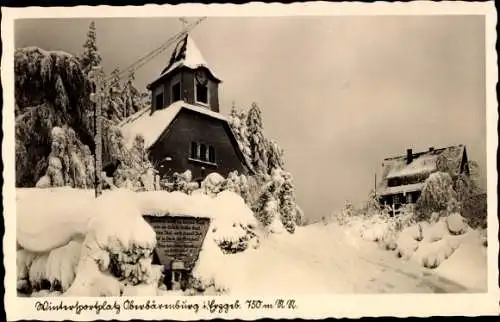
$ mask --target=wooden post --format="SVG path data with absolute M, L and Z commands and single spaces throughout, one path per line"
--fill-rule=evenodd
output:
M 94 116 L 95 132 L 94 143 L 95 141 L 95 195 L 97 199 L 102 193 L 102 115 L 103 93 L 103 85 L 102 83 L 103 79 L 102 70 L 100 66 L 94 68 L 92 77 L 94 81 L 95 87 L 95 91 L 93 94 L 93 100 L 92 100 L 95 104 Z

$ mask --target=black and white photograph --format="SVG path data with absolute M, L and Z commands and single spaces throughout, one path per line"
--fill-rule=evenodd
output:
M 11 207 L 4 212 L 6 268 L 5 289 L 11 301 L 27 301 L 37 318 L 50 319 L 70 298 L 111 299 L 124 311 L 135 302 L 116 302 L 117 297 L 158 304 L 173 299 L 240 298 L 245 309 L 260 309 L 261 317 L 276 309 L 306 309 L 299 299 L 306 296 L 413 294 L 427 298 L 433 293 L 467 296 L 498 295 L 498 252 L 498 228 L 496 190 L 497 104 L 490 71 L 496 70 L 495 33 L 490 20 L 495 7 L 486 3 L 481 12 L 444 13 L 346 14 L 287 14 L 283 4 L 283 14 L 252 14 L 251 8 L 235 14 L 180 8 L 170 12 L 169 6 L 144 7 L 130 8 L 88 8 L 86 15 L 68 9 L 69 16 L 43 8 L 38 18 L 32 9 L 24 18 L 22 9 L 3 9 L 2 41 L 5 46 L 2 59 L 3 113 L 4 204 Z M 12 316 L 23 316 L 19 305 Z

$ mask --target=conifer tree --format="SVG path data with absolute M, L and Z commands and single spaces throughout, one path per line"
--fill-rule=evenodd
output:
M 294 233 L 295 229 L 296 213 L 296 207 L 295 200 L 294 191 L 291 174 L 286 172 L 282 172 L 283 182 L 280 188 L 279 199 L 279 204 L 280 218 L 283 225 L 288 232 Z
M 307 223 L 305 216 L 301 208 L 297 205 L 296 206 L 296 216 L 295 220 L 296 226 L 305 226 Z
M 280 212 L 279 214 L 280 200 L 279 192 L 283 183 L 283 177 L 280 169 L 275 169 L 271 175 L 264 174 L 260 176 L 263 178 L 263 185 L 259 196 L 252 208 L 258 220 L 265 226 L 267 226 L 277 219 L 279 220 Z
M 97 39 L 95 23 L 93 20 L 89 25 L 89 29 L 87 33 L 87 38 L 83 46 L 84 50 L 83 54 L 80 56 L 81 68 L 84 74 L 87 76 L 92 69 L 93 68 L 101 65 L 102 59 L 97 47 Z
M 271 173 L 273 169 L 284 169 L 283 150 L 278 144 L 277 142 L 273 140 L 268 139 L 266 140 L 267 154 L 268 166 L 268 170 L 267 170 L 269 174 Z
M 112 123 L 115 124 L 119 123 L 120 121 L 124 119 L 124 104 L 122 96 L 123 90 L 121 84 L 119 75 L 120 71 L 119 68 L 115 68 L 111 74 L 111 79 L 106 86 L 108 90 L 108 96 L 107 103 L 103 112 Z
M 253 103 L 248 113 L 246 120 L 248 139 L 249 143 L 250 155 L 250 162 L 255 172 L 259 174 L 267 173 L 268 165 L 266 146 L 265 138 L 263 132 L 263 127 L 261 115 L 261 112 L 259 108 L 256 103 Z
M 243 111 L 238 111 L 234 102 L 233 101 L 229 116 L 228 121 L 238 143 L 238 145 L 242 153 L 248 162 L 250 163 L 250 153 L 249 143 L 247 135 L 246 120 L 246 113 Z
M 123 104 L 124 118 L 126 118 L 138 111 L 140 109 L 141 99 L 140 94 L 134 84 L 135 76 L 133 72 L 130 72 L 124 86 L 123 91 Z
M 16 182 L 18 186 L 32 187 L 46 171 L 48 164 L 48 159 L 51 149 L 51 132 L 53 127 L 66 125 L 73 128 L 79 141 L 93 149 L 93 124 L 88 117 L 89 107 L 85 76 L 82 73 L 78 59 L 70 54 L 61 52 L 50 52 L 34 47 L 16 49 L 14 56 L 15 86 L 15 116 L 16 148 Z

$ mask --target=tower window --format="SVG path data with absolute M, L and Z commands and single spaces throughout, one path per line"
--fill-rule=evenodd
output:
M 208 151 L 208 161 L 212 163 L 215 163 L 215 150 L 213 146 L 209 146 Z
M 198 81 L 196 84 L 196 101 L 203 104 L 208 104 L 208 86 L 206 85 L 200 84 Z
M 172 102 L 175 102 L 181 100 L 181 86 L 180 82 L 178 82 L 172 85 Z
M 163 93 L 159 93 L 161 94 L 157 94 L 155 98 L 155 105 L 156 109 L 160 109 L 163 108 Z

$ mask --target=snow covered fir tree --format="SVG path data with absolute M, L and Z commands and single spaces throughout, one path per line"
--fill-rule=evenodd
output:
M 290 156 L 289 140 L 273 136 L 272 106 L 254 102 L 239 106 L 237 96 L 230 106 L 224 106 L 228 95 L 221 91 L 223 79 L 206 60 L 194 40 L 193 32 L 178 32 L 152 54 L 159 55 L 167 47 L 161 68 L 147 76 L 148 83 L 143 90 L 139 68 L 144 61 L 133 62 L 132 67 L 115 66 L 98 45 L 99 25 L 91 21 L 87 30 L 82 30 L 82 45 L 78 54 L 28 47 L 16 49 L 14 55 L 15 79 L 15 130 L 17 291 L 19 296 L 138 296 L 263 294 L 295 292 L 299 294 L 345 293 L 480 292 L 486 289 L 487 216 L 486 195 L 479 187 L 477 163 L 471 161 L 464 144 L 418 152 L 408 149 L 405 154 L 384 159 L 373 190 L 359 203 L 349 201 L 330 215 L 303 213 L 309 209 L 297 164 Z M 315 182 L 309 186 L 310 194 L 329 197 L 345 189 L 344 182 L 328 182 L 327 189 Z M 474 263 L 464 269 L 465 277 L 460 269 L 465 262 Z M 312 221 L 313 216 L 322 216 L 322 220 Z

